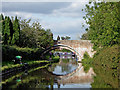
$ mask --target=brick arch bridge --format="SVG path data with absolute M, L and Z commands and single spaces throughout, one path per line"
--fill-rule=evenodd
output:
M 49 47 L 49 48 L 45 50 L 43 54 L 51 50 L 59 47 L 61 49 L 67 49 L 73 52 L 75 52 L 76 56 L 77 54 L 78 60 L 79 61 L 81 61 L 83 58 L 85 52 L 87 52 L 91 58 L 94 54 L 96 52 L 92 50 L 93 45 L 90 40 L 59 40 L 53 47 Z M 85 82 L 83 83 L 93 82 L 93 78 L 92 77 L 96 75 L 91 67 L 87 73 L 84 72 L 84 66 L 83 68 L 82 63 L 78 63 L 78 68 L 77 68 L 70 73 L 69 73 L 65 75 L 61 75 L 57 77 L 59 77 L 59 80 L 57 80 L 58 85 L 59 84 L 76 83 L 81 83 Z
M 94 55 L 95 51 L 93 51 L 92 47 L 93 47 L 93 45 L 90 40 L 60 40 L 57 42 L 57 45 L 61 45 L 60 47 L 60 49 L 63 49 L 64 48 L 64 49 L 69 49 L 70 50 L 69 48 L 72 48 L 74 50 L 73 52 L 75 51 L 75 52 L 78 58 L 78 61 L 81 61 L 83 59 L 84 53 L 87 52 L 91 58 Z M 66 47 L 62 47 L 62 45 L 66 46 Z M 70 47 L 68 48 L 68 47 Z M 72 50 L 71 51 L 72 51 Z
M 94 54 L 95 52 L 95 50 L 94 52 L 92 48 L 93 46 L 93 45 L 90 40 L 59 40 L 54 46 L 50 47 L 43 51 L 41 56 L 43 57 L 44 54 L 50 51 L 59 47 L 59 49 L 67 49 L 73 52 L 77 55 L 78 59 L 78 61 L 81 61 L 83 58 L 85 52 L 87 52 L 91 58 Z

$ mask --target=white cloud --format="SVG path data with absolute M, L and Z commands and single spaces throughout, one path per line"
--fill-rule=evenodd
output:
M 87 2 L 88 0 L 85 1 L 81 0 L 2 0 L 2 2 Z
M 54 22 L 48 23 L 47 23 L 44 21 L 41 22 L 43 27 L 48 28 L 50 28 L 54 34 L 54 38 L 57 38 L 58 35 L 63 36 L 64 36 L 68 35 L 72 37 L 72 39 L 77 39 L 78 35 L 80 36 L 85 32 L 83 28 L 82 29 L 82 24 L 80 23 L 84 23 L 86 22 L 81 19 L 83 18 L 78 18 L 80 19 L 71 19 L 67 20 L 66 18 L 66 20 L 55 23 Z
M 73 17 L 79 17 L 83 16 L 85 12 L 82 11 L 83 8 L 85 8 L 85 4 L 89 3 L 87 2 L 79 2 L 75 3 L 77 2 L 72 2 L 71 5 L 67 6 L 69 7 L 65 7 L 58 9 L 54 10 L 53 13 L 54 16 L 61 15 L 59 16 Z
M 46 29 L 51 29 L 54 35 L 54 39 L 56 39 L 58 35 L 62 36 L 66 36 L 67 35 L 71 36 L 71 39 L 78 39 L 77 37 L 82 35 L 85 31 L 82 27 L 82 23 L 86 23 L 85 22 L 82 17 L 83 17 L 84 14 L 85 16 L 85 12 L 82 12 L 81 9 L 84 8 L 84 7 L 87 2 L 83 2 L 75 3 L 77 2 L 72 2 L 72 3 L 68 5 L 64 5 L 64 7 L 60 6 L 60 8 L 54 8 L 56 7 L 52 8 L 52 9 L 51 13 L 32 13 L 32 11 L 30 12 L 24 12 L 16 11 L 8 12 L 4 12 L 5 15 L 11 16 L 15 16 L 17 15 L 19 17 L 23 17 L 21 18 L 26 19 L 30 18 L 35 21 L 35 20 L 39 20 L 40 24 Z
M 4 15 L 9 16 L 17 16 L 22 18 L 23 19 L 27 19 L 32 18 L 32 13 L 19 12 L 15 11 L 17 12 L 7 12 L 9 13 L 5 12 L 6 13 L 3 12 Z

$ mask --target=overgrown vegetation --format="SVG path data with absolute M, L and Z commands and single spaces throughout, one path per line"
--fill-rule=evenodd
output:
M 81 60 L 83 67 L 84 65 L 84 71 L 87 72 L 89 71 L 87 70 L 91 69 L 89 68 L 93 66 L 92 65 L 93 59 L 89 56 L 87 52 L 86 51 L 84 55 L 84 59 L 82 59 L 82 62 Z
M 17 75 L 13 76 L 12 77 L 7 79 L 4 81 L 2 81 L 2 84 L 5 84 L 10 82 L 16 78 L 17 77 L 19 77 L 23 74 L 25 73 L 23 72 L 19 73 Z M 50 64 L 46 64 L 46 65 L 35 68 L 28 70 L 28 73 L 30 73 L 40 69 L 48 67 Z M 41 62 L 40 60 L 39 64 Z M 47 62 L 46 60 L 45 62 Z M 35 61 L 35 63 L 36 63 L 36 62 Z
M 53 35 L 50 29 L 45 30 L 44 27 L 43 29 L 39 22 L 36 21 L 36 22 L 31 23 L 31 19 L 27 20 L 25 19 L 21 20 L 20 18 L 18 19 L 16 15 L 15 20 L 13 16 L 12 19 L 8 16 L 6 16 L 4 17 L 1 13 L 0 18 L 0 24 L 2 24 L 1 31 L 2 29 L 2 44 L 7 45 L 16 45 L 20 47 L 38 48 L 47 48 L 49 46 L 53 45 L 54 41 L 53 43 Z
M 55 51 L 66 52 L 70 52 L 72 51 L 66 49 L 58 50 L 60 49 L 55 49 Z
M 19 55 L 23 57 L 21 58 L 24 60 L 40 60 L 40 57 L 41 51 L 44 49 L 40 48 L 34 48 L 36 49 L 28 48 L 21 48 L 17 46 L 15 46 L 3 45 L 2 48 L 2 61 L 5 62 L 3 61 L 13 62 L 11 61 L 15 59 L 15 56 Z
M 9 64 L 4 66 L 0 69 L 3 71 L 3 70 L 12 68 L 17 67 L 15 68 L 23 66 L 25 64 Z M 28 63 L 28 61 L 26 62 L 30 65 L 35 64 L 39 64 L 44 62 L 49 63 L 49 61 L 43 60 L 41 61 L 29 61 Z
M 86 23 L 90 26 L 86 29 L 87 33 L 83 34 L 82 39 L 87 39 L 91 40 L 94 44 L 94 48 L 107 46 L 111 46 L 115 44 L 119 44 L 120 42 L 120 11 L 119 13 L 120 9 L 120 2 L 89 2 L 89 4 L 86 4 L 85 12 L 87 13 L 86 16 L 82 17 L 86 20 Z
M 18 55 L 22 56 L 24 60 L 40 60 L 40 55 L 42 51 L 48 47 L 53 46 L 54 42 L 53 39 L 53 35 L 50 29 L 45 30 L 40 24 L 40 23 L 36 21 L 36 22 L 31 23 L 31 19 L 27 20 L 25 19 L 21 20 L 21 18 L 16 17 L 18 16 L 13 17 L 10 18 L 9 16 L 3 16 L 3 14 L 1 14 L 0 17 L 0 25 L 1 31 L 0 33 L 2 37 L 2 41 L 0 43 L 2 43 L 2 59 L 3 63 L 8 61 L 9 62 L 11 63 L 11 59 L 12 60 Z
M 120 52 L 119 54 L 120 46 L 120 2 L 107 2 L 103 1 L 105 2 L 88 2 L 90 3 L 86 5 L 85 12 L 87 13 L 86 16 L 82 17 L 86 20 L 86 23 L 90 26 L 85 30 L 87 31 L 84 35 L 83 33 L 82 39 L 86 39 L 91 40 L 91 41 L 94 45 L 93 49 L 97 51 L 93 58 L 90 58 L 87 53 L 85 53 L 83 61 L 82 61 L 85 68 L 85 71 L 88 71 L 89 67 L 93 67 L 94 70 L 97 76 L 94 79 L 94 83 L 92 83 L 92 88 L 118 88 L 118 81 L 120 76 L 119 72 L 120 68 Z
M 86 52 L 84 55 L 84 59 L 82 61 L 83 67 L 84 65 L 85 72 L 88 72 L 89 68 L 92 67 L 93 67 L 94 71 L 95 72 L 97 76 L 95 77 L 94 78 L 94 83 L 92 83 L 92 88 L 118 88 L 118 84 L 119 80 L 118 82 L 119 79 L 118 78 L 120 74 L 119 72 L 120 66 L 119 59 L 120 61 L 120 54 L 119 50 L 120 46 L 116 45 L 111 47 L 106 47 L 100 50 L 98 50 L 96 54 L 95 54 L 93 58 L 90 58 L 88 54 Z
M 95 79 L 93 84 L 91 85 L 95 88 L 99 88 L 98 87 L 104 88 L 105 87 L 118 88 L 118 83 L 119 83 L 118 79 L 119 75 L 119 67 L 120 63 L 119 62 L 120 58 L 120 54 L 119 50 L 120 46 L 116 45 L 108 48 L 105 48 L 99 51 L 98 52 L 93 59 L 94 63 L 93 61 L 93 66 L 94 70 L 97 75 L 97 77 Z M 102 83 L 106 83 L 105 85 L 103 84 Z M 100 81 L 101 81 L 101 83 L 100 85 Z M 99 77 L 99 80 L 98 79 Z M 101 80 L 100 79 L 101 79 L 103 80 Z

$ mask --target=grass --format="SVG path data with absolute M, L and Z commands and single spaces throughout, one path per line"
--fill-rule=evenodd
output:
M 5 84 L 12 81 L 14 78 L 19 77 L 23 74 L 25 73 L 23 72 L 21 73 L 20 73 L 16 75 L 11 77 L 12 78 L 7 79 L 4 81 L 2 81 L 2 84 Z M 39 69 L 41 69 L 46 67 L 50 64 L 46 64 L 45 66 L 41 66 L 41 67 L 34 68 L 28 71 L 28 73 L 30 73 Z
M 4 65 L 1 69 L 2 71 L 6 69 L 17 67 L 23 66 L 23 64 L 15 64 L 9 63 L 11 64 Z M 43 62 L 48 62 L 46 63 L 50 62 L 45 60 L 40 61 L 42 60 L 36 61 L 30 61 L 24 60 L 30 65 L 35 64 L 39 64 Z
M 12 62 L 7 62 L 9 61 L 5 62 L 2 62 L 3 65 L 1 69 L 2 71 L 6 69 L 17 67 L 23 66 L 23 64 L 15 64 Z M 23 63 L 28 63 L 29 65 L 34 64 L 39 64 L 45 62 L 47 63 L 51 61 L 43 60 L 34 61 L 30 60 L 22 60 Z M 59 56 L 56 56 L 51 58 L 53 59 L 51 60 L 55 61 L 59 61 Z

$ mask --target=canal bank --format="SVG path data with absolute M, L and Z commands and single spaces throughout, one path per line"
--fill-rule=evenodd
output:
M 26 65 L 24 64 L 20 64 L 12 65 L 7 67 L 7 66 L 2 67 L 2 84 L 5 84 L 9 82 L 13 79 L 16 77 L 14 76 L 18 76 L 22 74 L 29 73 L 30 73 L 37 70 L 48 67 L 50 65 L 53 63 L 56 63 L 60 60 L 55 60 L 49 61 L 46 60 L 42 61 L 36 61 L 30 62 Z
M 95 54 L 93 58 L 90 58 L 87 53 L 85 53 L 84 58 L 82 61 L 84 67 L 86 72 L 88 71 L 90 67 L 93 67 L 94 71 L 96 74 L 96 76 L 94 78 L 94 83 L 90 84 L 92 85 L 92 88 L 117 88 L 119 87 L 119 83 L 120 79 L 119 80 L 120 74 L 120 56 L 119 47 L 120 49 L 119 45 L 115 45 L 111 47 L 105 47 L 98 50 L 96 54 Z
M 59 62 L 57 63 L 49 63 L 45 65 L 36 67 L 35 68 L 33 67 L 26 72 L 21 72 L 14 75 L 7 79 L 2 82 L 3 84 L 3 88 L 39 88 L 43 89 L 52 88 L 50 89 L 55 88 L 91 88 L 91 84 L 90 86 L 91 81 L 90 78 L 86 77 L 84 78 L 83 79 L 84 75 L 79 77 L 78 78 L 76 83 L 76 79 L 74 80 L 71 79 L 71 77 L 74 78 L 74 75 L 77 75 L 77 73 L 73 71 L 76 70 L 78 67 L 78 65 L 75 58 L 69 57 L 71 56 L 67 55 L 63 56 L 65 57 L 61 56 Z M 66 77 L 66 75 L 70 75 L 65 79 L 64 77 Z M 65 82 L 66 80 L 67 78 L 67 81 L 73 81 L 71 82 Z M 64 82 L 63 80 L 64 78 Z M 61 81 L 62 79 L 62 83 Z M 78 81 L 79 79 L 79 83 Z

